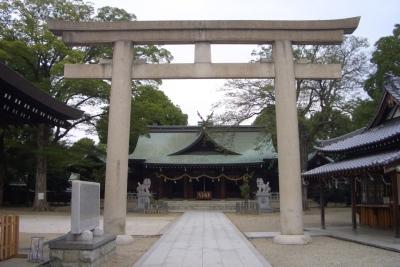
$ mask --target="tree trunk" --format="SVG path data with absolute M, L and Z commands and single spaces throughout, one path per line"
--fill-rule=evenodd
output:
M 47 157 L 45 153 L 45 150 L 49 142 L 49 128 L 43 124 L 38 125 L 37 140 L 37 144 L 36 167 L 36 174 L 35 195 L 34 200 L 33 209 L 37 211 L 43 211 L 48 210 L 47 195 Z
M 301 134 L 300 137 L 300 162 L 301 172 L 303 172 L 307 170 L 307 163 L 308 159 L 307 146 L 308 145 L 307 138 Z M 307 191 L 308 186 L 306 182 L 302 180 L 302 202 L 303 210 L 308 210 L 309 208 L 308 204 Z
M 4 129 L 0 129 L 0 208 L 3 204 L 4 188 L 6 178 L 5 155 L 5 144 L 4 146 L 5 131 Z

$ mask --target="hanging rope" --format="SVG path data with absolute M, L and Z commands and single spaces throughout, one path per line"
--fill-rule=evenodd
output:
M 203 177 L 213 180 L 215 180 L 215 179 L 219 181 L 222 178 L 224 178 L 231 181 L 238 181 L 244 179 L 246 176 L 246 178 L 250 178 L 252 177 L 254 172 L 253 172 L 250 174 L 247 173 L 241 176 L 239 176 L 231 177 L 224 174 L 223 173 L 217 176 L 212 176 L 204 174 L 197 176 L 192 176 L 186 173 L 183 174 L 178 176 L 172 177 L 167 176 L 163 174 L 156 173 L 156 176 L 166 182 L 167 180 L 174 181 L 180 180 L 185 178 L 185 177 L 189 179 L 190 181 L 193 180 L 198 180 Z

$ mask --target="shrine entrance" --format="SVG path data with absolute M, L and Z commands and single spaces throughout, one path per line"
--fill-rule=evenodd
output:
M 54 34 L 59 35 L 66 44 L 88 46 L 102 44 L 113 44 L 113 55 L 112 64 L 81 64 L 65 65 L 64 73 L 66 78 L 112 79 L 109 116 L 105 197 L 104 206 L 104 223 L 105 231 L 121 235 L 125 234 L 130 113 L 132 88 L 131 79 L 228 79 L 232 78 L 257 79 L 274 79 L 276 99 L 276 115 L 279 169 L 281 235 L 275 237 L 273 241 L 283 244 L 304 244 L 312 240 L 303 233 L 299 140 L 295 83 L 296 79 L 341 79 L 341 64 L 309 64 L 293 62 L 292 44 L 340 44 L 343 40 L 343 35 L 352 33 L 358 25 L 360 17 L 346 19 L 309 21 L 144 21 L 122 22 L 82 22 L 52 21 L 48 23 L 49 28 Z M 161 45 L 166 44 L 195 44 L 194 64 L 142 64 L 134 62 L 133 46 L 143 44 Z M 252 63 L 211 63 L 211 44 L 272 44 L 273 56 L 272 61 Z

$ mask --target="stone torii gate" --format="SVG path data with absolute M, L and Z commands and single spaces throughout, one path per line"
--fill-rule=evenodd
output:
M 120 235 L 125 235 L 128 157 L 131 99 L 131 79 L 187 79 L 246 78 L 275 79 L 276 109 L 279 173 L 281 235 L 275 237 L 274 241 L 283 244 L 306 244 L 311 240 L 303 231 L 299 141 L 295 83 L 295 79 L 340 79 L 342 67 L 338 64 L 296 64 L 293 59 L 292 44 L 341 44 L 344 34 L 350 34 L 357 28 L 360 17 L 346 19 L 310 21 L 145 21 L 123 22 L 81 22 L 49 21 L 49 28 L 54 34 L 60 36 L 66 44 L 88 46 L 103 44 L 113 45 L 113 56 L 112 63 L 102 64 L 81 64 L 65 65 L 64 74 L 66 78 L 112 79 L 108 132 L 104 220 L 105 231 Z M 195 44 L 195 57 L 193 64 L 146 64 L 133 62 L 133 45 L 145 45 L 148 44 L 160 45 L 167 44 Z M 241 63 L 212 63 L 210 44 L 273 44 L 273 62 Z

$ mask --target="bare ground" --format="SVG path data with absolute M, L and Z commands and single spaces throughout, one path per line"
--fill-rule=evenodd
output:
M 117 246 L 116 251 L 108 263 L 100 267 L 123 266 L 131 266 L 158 240 L 160 236 L 169 226 L 173 222 L 182 214 L 180 213 L 156 214 L 128 213 L 126 222 L 127 226 L 127 232 L 133 236 L 134 240 L 132 244 L 123 246 Z M 38 212 L 34 211 L 30 208 L 0 208 L 0 214 L 20 215 L 20 230 L 24 229 L 19 236 L 19 251 L 22 257 L 28 255 L 32 236 L 38 236 L 43 237 L 45 242 L 58 237 L 66 233 L 70 226 L 70 216 L 69 207 L 62 207 L 45 212 Z M 19 264 L 26 264 L 27 261 L 14 264 L 3 261 L 0 266 L 19 266 Z M 49 253 L 48 245 L 44 247 L 44 255 L 48 257 Z
M 257 239 L 251 240 L 252 243 L 265 258 L 275 267 L 280 267 L 331 266 L 359 266 L 365 267 L 380 266 L 391 267 L 400 266 L 400 253 L 392 252 L 358 244 L 339 240 L 327 237 L 313 237 L 311 244 L 302 246 L 294 245 L 279 245 L 272 242 L 272 239 Z
M 387 266 L 389 267 L 400 266 L 400 253 L 393 252 L 327 237 L 313 237 L 311 243 L 305 246 L 287 245 L 281 245 L 273 243 L 272 239 L 262 238 L 249 240 L 258 250 L 272 265 L 277 267 L 330 266 Z M 241 215 L 233 213 L 225 213 L 237 227 L 241 232 L 279 232 L 280 228 L 279 213 L 273 213 L 258 215 Z M 326 222 L 327 226 L 351 225 L 351 210 L 348 208 L 328 208 L 326 211 Z M 320 226 L 320 216 L 319 209 L 312 209 L 304 213 L 304 227 L 316 227 Z
M 275 232 L 279 231 L 280 227 L 279 211 L 272 213 L 266 213 L 258 215 L 247 214 L 245 215 L 233 213 L 225 213 L 226 216 L 238 227 L 240 231 L 245 232 Z M 347 225 L 351 224 L 351 208 L 327 208 L 326 211 L 326 226 L 338 226 Z M 305 227 L 320 227 L 320 214 L 318 208 L 314 208 L 304 212 L 303 219 Z
M 117 246 L 115 254 L 112 257 L 107 263 L 102 265 L 101 267 L 111 267 L 115 266 L 122 267 L 131 267 L 136 261 L 140 259 L 141 256 L 145 254 L 145 253 L 160 237 L 135 237 L 133 243 L 129 245 L 121 246 Z

